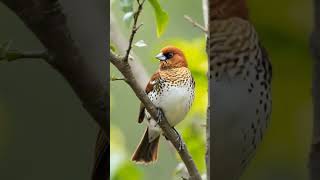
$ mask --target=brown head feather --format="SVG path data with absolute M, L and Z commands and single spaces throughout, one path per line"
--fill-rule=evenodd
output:
M 172 46 L 167 46 L 160 50 L 164 54 L 169 53 L 173 53 L 173 57 L 165 61 L 161 61 L 160 64 L 160 70 L 163 70 L 173 68 L 188 67 L 188 65 L 184 54 L 181 50 L 176 47 Z

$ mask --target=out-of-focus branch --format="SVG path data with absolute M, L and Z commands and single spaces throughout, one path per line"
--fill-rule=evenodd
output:
M 0 61 L 4 61 L 5 60 L 11 62 L 9 61 L 14 61 L 20 59 L 43 59 L 47 61 L 51 61 L 53 57 L 51 57 L 47 51 L 43 51 L 33 52 L 28 51 L 12 50 L 11 47 L 11 41 L 3 43 L 0 47 Z
M 48 61 L 51 59 L 48 53 L 44 51 L 38 52 L 24 52 L 11 50 L 7 52 L 2 56 L 0 56 L 0 61 L 2 60 L 13 61 L 21 59 L 42 59 Z
M 210 95 L 211 83 L 213 82 L 210 82 L 210 72 L 211 71 L 207 72 L 208 84 L 208 99 L 209 99 L 207 107 L 207 113 L 206 132 L 206 153 L 205 157 L 206 167 L 206 171 L 207 179 L 210 180 L 210 130 L 211 124 L 210 117 L 211 119 L 210 112 Z M 207 31 L 206 36 L 206 49 L 208 60 L 208 67 L 210 67 L 210 56 L 209 51 L 210 53 L 209 46 L 210 41 L 209 34 L 209 9 L 209 4 L 208 0 L 202 0 L 202 4 L 204 21 L 204 27 Z
M 129 65 L 124 59 L 125 57 L 120 56 L 115 54 L 111 51 L 110 52 L 110 60 L 114 66 L 118 67 L 117 68 L 123 75 L 126 79 L 128 84 L 132 89 L 135 93 L 136 95 L 144 105 L 150 114 L 154 119 L 158 119 L 158 113 L 157 109 L 153 103 L 150 100 L 147 95 L 142 89 L 137 82 L 137 81 L 134 76 Z M 179 150 L 180 144 L 179 138 L 175 131 L 173 130 L 167 121 L 165 117 L 160 121 L 159 125 L 162 129 L 164 133 L 164 134 L 171 142 L 174 146 L 178 152 L 182 160 L 185 164 L 188 170 L 190 177 L 190 179 L 195 180 L 199 180 L 201 179 L 200 175 L 192 158 L 185 144 L 183 149 Z M 183 144 L 185 143 L 181 140 Z
M 313 138 L 311 146 L 311 148 L 309 156 L 309 176 L 310 180 L 319 180 L 320 178 L 320 40 L 319 42 L 320 34 L 320 1 L 318 0 L 314 0 L 314 9 L 315 7 L 314 14 L 314 27 L 313 32 L 311 36 L 311 49 L 314 60 L 313 75 L 313 105 L 314 109 L 313 134 Z
M 35 0 L 31 1 L 17 0 L 0 0 L 4 4 L 16 14 L 22 21 L 36 36 L 44 46 L 52 59 L 46 61 L 66 79 L 83 104 L 83 106 L 100 126 L 102 130 L 97 141 L 96 152 L 96 156 L 92 179 L 95 180 L 106 180 L 109 176 L 109 162 L 108 158 L 109 140 L 109 123 L 107 118 L 108 103 L 108 82 L 107 75 L 108 63 L 101 59 L 86 59 L 79 50 L 67 25 L 67 20 L 65 15 L 58 0 Z
M 207 30 L 208 28 L 208 15 L 209 17 L 208 11 L 209 7 L 208 6 L 208 0 L 202 0 L 202 6 L 203 12 L 204 22 L 204 26 Z

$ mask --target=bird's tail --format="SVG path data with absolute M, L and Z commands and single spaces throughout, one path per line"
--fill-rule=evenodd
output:
M 148 132 L 148 128 L 147 128 L 141 141 L 134 153 L 132 157 L 132 161 L 137 162 L 135 163 L 148 164 L 154 162 L 157 160 L 158 152 L 158 147 L 160 136 L 160 135 L 151 142 L 149 142 Z

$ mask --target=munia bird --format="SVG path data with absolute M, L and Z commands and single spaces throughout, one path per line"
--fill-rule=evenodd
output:
M 163 112 L 170 126 L 173 127 L 185 118 L 186 115 L 190 109 L 194 99 L 194 94 L 195 82 L 189 69 L 185 56 L 181 50 L 173 46 L 168 46 L 163 48 L 156 58 L 160 60 L 160 65 L 158 70 L 152 76 L 145 89 L 145 91 L 153 104 L 159 108 L 159 112 Z M 158 120 L 154 120 L 141 102 L 138 120 L 139 124 L 145 119 L 148 125 L 145 131 L 144 135 L 132 157 L 133 162 L 147 164 L 157 160 L 159 139 L 162 132 L 158 124 Z
M 208 46 L 210 57 L 210 87 L 212 94 L 210 94 L 210 178 L 218 180 L 238 180 L 246 167 L 252 158 L 265 133 L 271 113 L 271 83 L 272 71 L 266 50 L 262 46 L 260 42 L 256 31 L 253 25 L 249 22 L 246 5 L 244 0 L 213 0 L 209 2 L 210 9 L 209 38 Z

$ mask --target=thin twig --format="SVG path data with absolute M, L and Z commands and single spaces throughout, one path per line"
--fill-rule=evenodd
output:
M 3 60 L 12 61 L 20 59 L 42 59 L 47 60 L 47 61 L 52 59 L 47 51 L 36 51 L 38 52 L 23 51 L 10 49 L 11 45 L 12 45 L 12 41 L 7 41 L 9 42 L 2 43 L 0 46 L 0 61 Z
M 208 33 L 207 29 L 198 23 L 190 17 L 188 15 L 184 15 L 184 18 L 192 24 L 193 26 L 198 28 L 206 34 Z
M 43 59 L 49 61 L 51 58 L 47 51 L 35 52 L 25 52 L 13 50 L 10 50 L 4 54 L 0 59 L 1 60 L 13 61 L 21 59 Z
M 156 107 L 150 100 L 147 95 L 142 89 L 139 85 L 133 74 L 129 65 L 128 62 L 122 61 L 123 57 L 120 56 L 111 51 L 110 52 L 110 60 L 113 65 L 118 69 L 127 80 L 128 85 L 132 88 L 136 95 L 144 105 L 152 117 L 154 119 L 158 119 L 158 112 Z M 179 149 L 180 143 L 178 136 L 174 130 L 171 127 L 168 122 L 165 116 L 159 124 L 164 133 L 165 137 L 167 137 L 175 147 L 181 158 L 184 163 L 185 164 L 190 176 L 190 180 L 201 180 L 201 177 L 195 164 L 189 152 L 188 151 L 187 147 L 182 139 L 181 140 L 184 145 L 184 146 L 183 150 Z
M 143 24 L 141 24 L 137 26 L 137 22 L 140 14 L 142 10 L 144 2 L 146 1 L 144 0 L 141 3 L 140 0 L 137 0 L 138 6 L 137 10 L 134 14 L 133 17 L 134 15 L 134 22 L 132 27 L 131 34 L 129 40 L 129 44 L 127 49 L 126 54 L 123 60 L 127 62 L 129 58 L 129 56 L 132 46 L 133 40 L 135 35 L 138 30 Z

